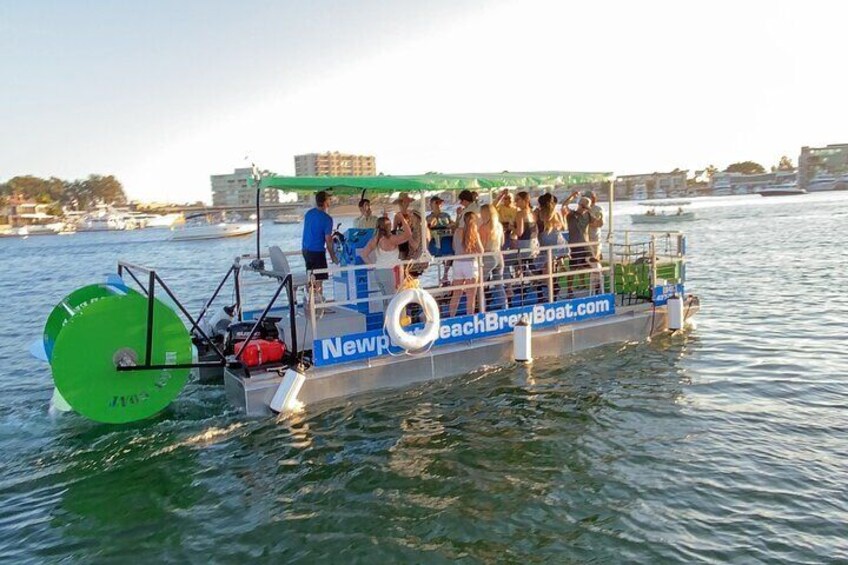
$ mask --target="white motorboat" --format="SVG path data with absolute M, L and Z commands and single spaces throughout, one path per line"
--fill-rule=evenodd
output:
M 687 201 L 670 201 L 666 202 L 652 202 L 640 203 L 641 206 L 649 207 L 645 214 L 631 214 L 631 222 L 635 224 L 642 223 L 659 224 L 693 220 L 697 217 L 694 212 L 684 209 L 691 203 Z
M 108 214 L 110 215 L 97 216 L 91 215 L 87 216 L 80 220 L 76 226 L 77 231 L 86 232 L 121 231 L 123 231 L 126 227 L 122 219 L 116 215 Z
M 837 178 L 831 175 L 818 175 L 809 181 L 807 185 L 807 192 L 816 192 L 833 190 L 837 182 Z
M 294 224 L 298 224 L 303 222 L 303 216 L 299 214 L 279 214 L 273 221 L 274 224 L 290 225 Z
M 763 197 L 779 196 L 789 196 L 806 194 L 807 191 L 798 187 L 796 183 L 785 183 L 787 184 L 773 185 L 765 188 L 757 193 Z
M 247 223 L 219 223 L 212 224 L 189 226 L 175 229 L 169 239 L 172 241 L 184 241 L 218 239 L 243 236 L 253 234 L 257 229 L 255 224 Z

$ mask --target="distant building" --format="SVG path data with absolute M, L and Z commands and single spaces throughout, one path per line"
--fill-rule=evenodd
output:
M 831 144 L 824 147 L 802 147 L 798 162 L 798 182 L 800 188 L 809 189 L 814 185 L 831 184 L 848 181 L 848 144 Z
M 668 173 L 656 173 L 617 176 L 615 183 L 615 192 L 616 198 L 631 199 L 662 198 L 684 196 L 687 192 L 687 184 L 688 170 L 675 170 Z
M 336 152 L 328 152 L 323 154 L 313 153 L 295 156 L 295 172 L 297 176 L 376 176 L 376 164 L 374 156 L 343 154 Z
M 56 219 L 54 215 L 49 214 L 49 210 L 54 205 L 23 201 L 13 197 L 6 206 L 0 207 L 0 224 L 17 227 L 37 224 Z
M 255 204 L 256 193 L 255 188 L 249 185 L 248 180 L 250 179 L 252 170 L 248 168 L 235 169 L 232 174 L 210 175 L 213 205 L 218 206 L 246 206 Z M 275 189 L 267 189 L 263 191 L 261 203 L 266 204 L 279 204 L 279 191 Z

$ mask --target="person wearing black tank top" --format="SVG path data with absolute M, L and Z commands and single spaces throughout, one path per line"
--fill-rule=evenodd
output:
M 530 263 L 534 253 L 538 246 L 538 227 L 535 214 L 532 210 L 529 193 L 524 190 L 516 194 L 515 202 L 518 208 L 515 227 L 513 234 L 513 247 L 519 250 L 517 257 L 512 262 L 517 271 L 529 274 Z

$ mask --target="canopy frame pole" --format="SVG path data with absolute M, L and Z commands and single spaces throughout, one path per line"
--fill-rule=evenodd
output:
M 261 177 L 255 165 L 252 162 L 252 171 L 256 188 L 255 212 L 256 214 L 256 260 L 261 262 L 261 246 L 260 239 L 261 213 L 260 209 L 261 199 Z
M 609 188 L 608 192 L 609 202 L 609 212 L 608 216 L 609 224 L 608 228 L 607 241 L 611 243 L 613 242 L 614 232 L 614 215 L 613 211 L 614 207 L 614 194 L 615 188 L 614 186 L 615 182 L 614 177 L 611 177 L 608 182 L 609 182 Z
M 426 199 L 426 192 L 424 188 L 420 188 L 420 195 L 421 200 L 420 207 L 421 216 L 420 225 L 420 249 L 419 258 L 427 258 L 428 262 L 430 255 L 427 246 L 427 236 L 426 238 L 428 227 L 427 228 Z

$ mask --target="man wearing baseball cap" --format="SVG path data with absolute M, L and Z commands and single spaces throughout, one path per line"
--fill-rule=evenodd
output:
M 577 209 L 571 210 L 567 205 L 581 194 L 577 191 L 573 191 L 564 201 L 561 208 L 562 214 L 566 221 L 568 229 L 568 243 L 572 245 L 588 243 L 588 231 L 591 218 L 589 208 L 592 201 L 586 197 L 579 197 Z M 580 270 L 588 267 L 588 257 L 592 254 L 588 246 L 580 245 L 570 248 L 569 270 Z M 568 277 L 567 286 L 569 299 L 573 296 L 574 277 Z
M 444 201 L 444 200 L 437 195 L 430 198 L 430 212 L 427 216 L 427 225 L 432 229 L 439 229 L 448 228 L 451 226 L 452 222 L 450 215 L 446 212 L 442 211 L 441 207 Z
M 591 248 L 594 257 L 601 259 L 600 244 L 600 235 L 601 229 L 604 225 L 604 218 L 603 209 L 597 203 L 597 194 L 592 190 L 586 190 L 583 194 L 583 196 L 590 199 L 590 205 L 589 210 L 591 219 L 589 224 L 588 233 L 589 241 L 596 243 Z

